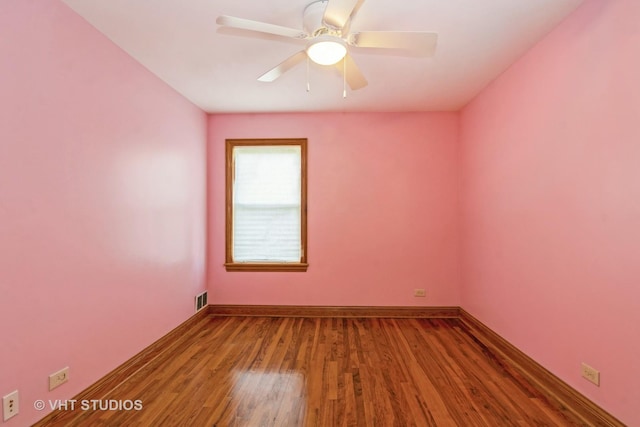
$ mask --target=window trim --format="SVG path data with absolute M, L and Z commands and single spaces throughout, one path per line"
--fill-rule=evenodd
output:
M 225 255 L 225 264 L 226 271 L 281 272 L 306 272 L 308 267 L 307 222 L 307 139 L 226 139 L 225 158 L 225 226 L 226 230 Z M 301 154 L 301 197 L 300 201 L 301 221 L 301 238 L 302 254 L 300 262 L 263 262 L 259 263 L 245 262 L 234 262 L 233 257 L 233 184 L 234 168 L 233 155 L 235 147 L 250 146 L 300 146 Z

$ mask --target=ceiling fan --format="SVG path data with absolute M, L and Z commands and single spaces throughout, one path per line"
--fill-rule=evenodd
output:
M 258 78 L 261 82 L 272 82 L 292 68 L 307 59 L 321 65 L 337 67 L 352 90 L 360 89 L 368 84 L 349 52 L 349 47 L 383 49 L 402 55 L 427 57 L 433 55 L 437 41 L 437 34 L 429 32 L 393 31 L 370 31 L 350 32 L 351 22 L 364 0 L 317 0 L 306 7 L 303 14 L 303 30 L 286 27 L 263 22 L 228 16 L 219 16 L 216 21 L 220 26 L 308 41 L 306 48 L 296 53 Z

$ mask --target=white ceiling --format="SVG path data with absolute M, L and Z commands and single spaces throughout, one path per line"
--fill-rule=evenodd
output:
M 205 111 L 215 113 L 247 112 L 376 111 L 453 111 L 461 108 L 580 4 L 582 0 L 409 0 L 401 1 L 365 0 L 351 26 L 351 31 L 374 30 L 432 31 L 439 34 L 435 56 L 431 58 L 412 58 L 366 53 L 354 48 L 351 54 L 370 84 L 361 90 L 348 91 L 346 100 L 342 96 L 342 77 L 335 69 L 314 65 L 309 68 L 310 92 L 306 92 L 307 68 L 304 62 L 272 83 L 257 82 L 256 78 L 304 47 L 304 42 L 272 36 L 254 38 L 237 30 L 220 30 L 215 21 L 218 15 L 228 15 L 302 29 L 302 12 L 312 0 L 62 0 L 69 6 L 157 76 Z

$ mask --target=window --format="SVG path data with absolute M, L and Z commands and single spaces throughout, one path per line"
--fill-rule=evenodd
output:
M 306 139 L 226 140 L 226 271 L 307 271 L 306 194 L 307 181 L 306 172 Z

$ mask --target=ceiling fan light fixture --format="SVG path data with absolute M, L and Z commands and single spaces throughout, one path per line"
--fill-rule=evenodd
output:
M 343 59 L 347 52 L 346 44 L 340 38 L 334 37 L 318 37 L 314 42 L 307 47 L 306 52 L 310 59 L 316 63 L 322 65 L 332 65 L 337 63 Z

